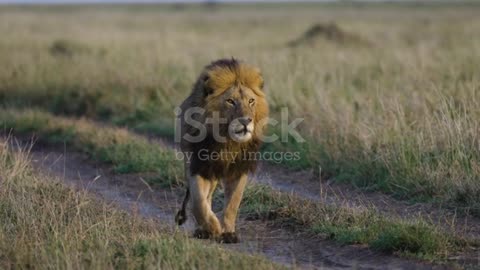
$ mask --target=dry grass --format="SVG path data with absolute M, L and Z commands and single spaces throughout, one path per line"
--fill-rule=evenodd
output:
M 419 218 L 404 220 L 394 217 L 385 217 L 373 210 L 366 208 L 353 208 L 346 206 L 335 207 L 283 194 L 263 185 L 251 184 L 247 188 L 241 208 L 242 215 L 249 219 L 268 219 L 282 227 L 290 227 L 297 232 L 310 232 L 346 244 L 366 244 L 375 249 L 436 261 L 441 261 L 475 243 L 440 229 L 426 221 Z M 112 163 L 116 167 L 136 169 L 137 172 L 148 172 L 155 168 L 156 174 L 152 176 L 156 183 L 162 186 L 182 183 L 171 181 L 178 178 L 181 162 L 174 158 L 173 150 L 161 148 L 157 143 L 148 141 L 123 129 L 99 126 L 85 120 L 74 120 L 38 111 L 0 110 L 0 123 L 15 134 L 35 134 L 40 141 L 54 143 L 63 142 L 94 157 L 99 153 L 107 153 L 111 159 L 97 159 L 101 162 Z M 114 146 L 117 151 L 104 150 Z M 113 144 L 109 138 L 117 138 Z M 93 129 L 97 135 L 92 134 Z
M 10 151 L 8 142 L 1 140 L 0 145 L 0 268 L 5 269 L 161 269 L 253 269 L 278 269 L 279 266 L 268 262 L 262 258 L 226 251 L 216 246 L 192 240 L 181 234 L 173 234 L 167 231 L 151 220 L 146 220 L 128 214 L 93 198 L 85 192 L 80 192 L 63 186 L 59 181 L 35 174 L 30 167 L 30 162 L 27 152 Z
M 478 213 L 480 188 L 479 124 L 480 114 L 478 99 L 479 77 L 475 69 L 480 62 L 480 20 L 475 15 L 479 8 L 475 5 L 445 5 L 417 7 L 406 5 L 373 5 L 363 8 L 347 5 L 334 5 L 264 6 L 255 10 L 248 6 L 221 6 L 212 13 L 199 6 L 187 6 L 183 9 L 172 9 L 168 6 L 97 8 L 84 7 L 30 8 L 5 8 L 0 19 L 0 53 L 2 60 L 0 71 L 0 98 L 3 104 L 42 107 L 56 113 L 94 117 L 139 130 L 172 135 L 173 108 L 185 97 L 202 66 L 216 58 L 235 56 L 261 66 L 265 76 L 273 117 L 278 117 L 280 108 L 287 107 L 291 117 L 306 118 L 300 132 L 309 140 L 308 145 L 273 145 L 274 149 L 297 149 L 302 151 L 303 160 L 290 165 L 297 168 L 322 166 L 322 171 L 340 181 L 351 182 L 358 186 L 381 190 L 404 198 L 439 201 Z M 284 47 L 285 43 L 301 35 L 313 25 L 324 21 L 334 22 L 342 31 L 370 41 L 373 46 L 340 46 L 328 40 L 320 40 L 310 46 Z
M 305 5 L 294 6 L 220 6 L 213 12 L 195 5 L 173 10 L 170 6 L 112 7 L 3 8 L 0 12 L 0 104 L 9 107 L 39 107 L 52 113 L 92 118 L 141 131 L 172 136 L 173 109 L 187 94 L 202 66 L 217 58 L 234 56 L 260 66 L 264 73 L 273 118 L 279 118 L 281 108 L 288 107 L 291 118 L 300 117 L 305 119 L 300 131 L 308 143 L 271 144 L 265 147 L 275 150 L 301 151 L 301 161 L 284 163 L 293 168 L 320 168 L 327 177 L 362 187 L 384 191 L 405 199 L 432 201 L 479 215 L 480 211 L 480 109 L 479 98 L 480 30 L 479 5 L 430 5 L 413 7 L 408 5 Z M 80 133 L 72 133 L 70 120 L 52 122 L 30 117 L 30 122 L 15 121 L 16 111 L 2 112 L 6 125 L 48 131 L 42 135 L 51 140 L 66 140 L 100 160 L 113 163 L 119 171 L 147 171 L 158 165 L 155 152 L 162 149 L 149 150 L 144 141 L 125 148 L 117 148 L 123 137 L 119 135 L 97 136 L 94 126 L 80 124 Z M 339 241 L 368 243 L 381 249 L 401 251 L 407 245 L 407 252 L 441 257 L 458 247 L 456 242 L 429 227 L 418 224 L 394 225 L 392 230 L 379 230 L 361 218 L 345 223 L 339 222 L 314 226 L 318 233 L 329 235 Z M 369 46 L 333 42 L 327 38 L 317 39 L 308 46 L 286 47 L 286 43 L 300 36 L 313 26 L 325 22 L 333 22 L 343 31 L 369 42 Z M 161 164 L 172 170 L 161 177 L 174 179 L 176 165 Z M 268 201 L 255 206 L 249 210 L 269 209 Z M 143 151 L 150 153 L 142 160 Z

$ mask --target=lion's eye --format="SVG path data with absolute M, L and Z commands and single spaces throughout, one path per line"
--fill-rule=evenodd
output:
M 227 99 L 227 103 L 232 104 L 230 105 L 235 105 L 235 101 L 232 99 Z
M 255 101 L 256 100 L 252 98 L 249 100 L 249 104 L 253 104 Z

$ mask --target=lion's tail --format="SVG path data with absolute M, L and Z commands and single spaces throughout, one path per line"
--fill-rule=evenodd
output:
M 179 225 L 181 225 L 185 223 L 187 219 L 186 210 L 187 205 L 189 200 L 190 194 L 189 188 L 187 186 L 186 192 L 182 205 L 181 209 L 178 211 L 175 217 L 175 222 Z

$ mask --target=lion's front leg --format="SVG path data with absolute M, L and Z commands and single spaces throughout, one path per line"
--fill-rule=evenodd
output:
M 204 239 L 205 238 L 214 238 L 216 239 L 221 235 L 222 229 L 219 221 L 215 214 L 211 208 L 211 198 L 212 194 L 215 189 L 217 181 L 215 180 L 206 179 L 198 175 L 189 176 L 189 186 L 192 198 L 192 210 L 198 226 L 194 234 L 195 237 Z
M 236 179 L 224 179 L 224 189 L 225 199 L 224 206 L 223 217 L 222 221 L 224 229 L 222 236 L 222 241 L 225 243 L 235 243 L 239 241 L 237 234 L 236 236 L 235 228 L 237 215 L 240 204 L 247 181 L 247 174 L 243 174 L 242 176 Z

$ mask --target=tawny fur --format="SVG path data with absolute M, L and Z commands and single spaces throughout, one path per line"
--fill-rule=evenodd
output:
M 261 145 L 260 138 L 263 134 L 263 122 L 268 116 L 268 106 L 263 89 L 263 78 L 258 68 L 254 67 L 233 59 L 220 59 L 207 66 L 197 80 L 190 95 L 181 105 L 181 150 L 185 153 L 191 153 L 191 160 L 185 161 L 185 176 L 189 186 L 183 205 L 176 218 L 178 224 L 182 224 L 186 219 L 185 208 L 190 196 L 193 203 L 193 213 L 197 221 L 197 225 L 208 234 L 215 237 L 222 233 L 234 234 L 235 228 L 235 221 L 248 173 L 255 170 L 256 162 L 245 155 L 258 152 Z M 223 118 L 230 119 L 246 116 L 253 119 L 255 128 L 249 141 L 240 143 L 228 138 L 227 131 L 228 123 L 221 126 L 221 134 L 227 136 L 227 142 L 218 142 L 213 138 L 210 125 L 205 124 L 205 118 L 210 117 L 215 113 L 219 113 Z M 200 142 L 194 143 L 184 139 L 184 134 L 197 135 L 199 131 L 183 121 L 185 111 L 193 107 L 199 107 L 205 109 L 205 115 L 196 115 L 195 119 L 204 124 L 207 129 L 207 137 Z M 224 216 L 220 226 L 215 214 L 211 210 L 211 196 L 218 181 L 222 181 L 225 191 L 225 203 Z M 219 160 L 198 160 L 198 152 L 203 150 L 233 153 Z M 236 98 L 239 102 L 237 110 L 225 109 L 225 98 Z M 254 104 L 248 104 L 249 100 L 255 100 Z

